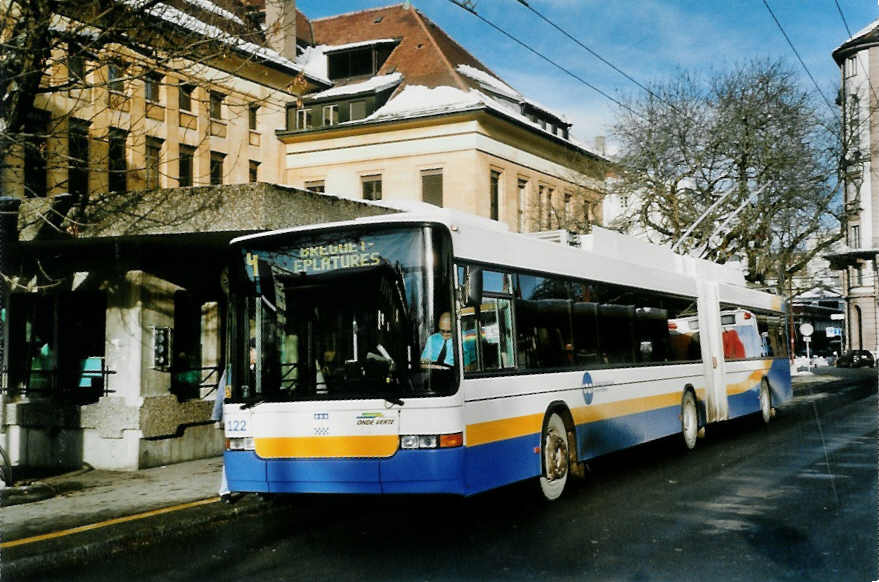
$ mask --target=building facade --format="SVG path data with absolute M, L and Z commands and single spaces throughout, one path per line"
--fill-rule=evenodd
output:
M 333 88 L 308 93 L 288 107 L 286 129 L 277 133 L 287 145 L 286 183 L 298 187 L 334 193 L 355 199 L 417 201 L 460 210 L 506 223 L 514 231 L 527 232 L 565 228 L 582 232 L 601 219 L 600 201 L 604 191 L 604 159 L 573 140 L 565 117 L 539 105 L 509 86 L 410 4 L 344 14 L 311 21 L 314 45 L 307 47 L 299 60 L 306 70 L 331 80 Z
M 875 82 L 879 77 L 879 21 L 874 21 L 834 51 L 833 56 L 841 71 L 841 86 L 839 97 L 843 126 L 844 168 L 845 187 L 844 201 L 845 218 L 843 222 L 846 247 L 828 257 L 834 267 L 842 272 L 844 298 L 846 305 L 847 344 L 849 349 L 865 349 L 879 354 L 879 283 L 876 258 L 879 247 L 879 174 L 875 171 L 879 166 L 879 149 L 875 146 L 879 139 L 874 114 L 879 103 L 875 90 Z

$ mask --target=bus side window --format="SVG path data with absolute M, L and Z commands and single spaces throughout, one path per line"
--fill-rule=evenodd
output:
M 463 352 L 462 361 L 465 373 L 478 370 L 477 347 L 477 325 L 475 309 L 472 307 L 463 307 L 459 314 L 459 318 Z
M 512 316 L 511 303 L 510 299 L 494 298 L 484 298 L 480 312 L 480 349 L 483 356 L 483 369 L 488 370 L 510 368 L 515 366 L 512 330 Z
M 517 344 L 520 357 L 520 366 L 531 369 L 567 368 L 574 364 L 574 346 L 572 336 L 570 291 L 568 282 L 560 278 L 550 278 L 531 275 L 518 275 L 518 291 L 519 297 L 516 301 L 516 322 Z

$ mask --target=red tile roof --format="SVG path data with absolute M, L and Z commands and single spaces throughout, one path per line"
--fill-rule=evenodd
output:
M 421 85 L 428 87 L 451 86 L 465 91 L 477 85 L 454 70 L 457 65 L 466 64 L 497 76 L 445 33 L 442 29 L 409 4 L 391 6 L 366 10 L 311 20 L 316 45 L 340 45 L 371 40 L 389 38 L 399 39 L 400 43 L 391 54 L 377 74 L 381 75 L 399 71 L 404 75 L 404 84 Z

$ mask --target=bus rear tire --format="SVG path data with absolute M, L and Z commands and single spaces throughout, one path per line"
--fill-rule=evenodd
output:
M 686 390 L 683 396 L 681 406 L 681 429 L 683 442 L 687 450 L 694 450 L 700 430 L 698 424 L 698 413 L 694 393 L 690 390 Z
M 772 409 L 771 394 L 767 380 L 763 379 L 761 383 L 759 399 L 760 401 L 760 410 L 762 418 L 764 424 L 769 424 L 772 417 Z
M 541 451 L 542 471 L 539 481 L 540 490 L 544 498 L 549 501 L 557 499 L 562 495 L 569 476 L 569 451 L 568 432 L 564 421 L 558 413 L 552 412 L 544 424 L 541 436 Z

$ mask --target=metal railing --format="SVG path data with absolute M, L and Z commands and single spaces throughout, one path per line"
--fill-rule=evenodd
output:
M 10 380 L 9 368 L 3 369 L 0 384 L 0 392 L 8 395 L 33 396 L 47 396 L 56 395 L 63 397 L 83 395 L 105 396 L 116 391 L 109 388 L 109 376 L 118 373 L 106 367 L 105 358 L 101 356 L 93 356 L 82 360 L 78 372 L 71 374 L 70 372 L 64 373 L 56 367 L 45 369 L 30 369 L 25 372 L 25 379 L 12 387 Z

